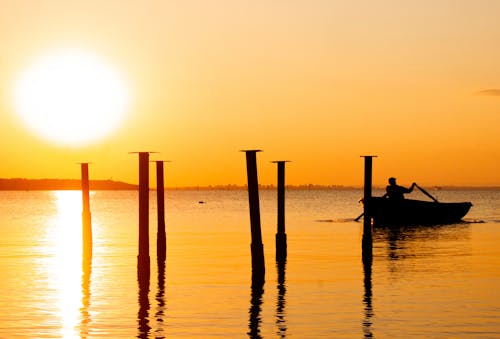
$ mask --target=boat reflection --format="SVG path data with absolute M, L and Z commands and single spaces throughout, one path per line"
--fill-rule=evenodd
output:
M 278 291 L 276 307 L 276 318 L 277 334 L 279 338 L 286 338 L 286 333 L 287 329 L 285 317 L 286 314 L 285 309 L 285 299 L 286 289 L 285 280 L 286 260 L 281 261 L 277 261 L 276 263 L 278 275 L 277 288 Z
M 457 223 L 457 224 L 426 226 L 403 226 L 397 227 L 393 226 L 376 228 L 374 232 L 374 242 L 386 244 L 387 248 L 387 255 L 389 260 L 393 261 L 420 256 L 430 256 L 435 254 L 433 250 L 434 246 L 433 243 L 437 241 L 448 241 L 446 242 L 462 241 L 470 237 L 470 223 Z M 463 251 L 459 246 L 455 246 L 453 251 Z
M 389 266 L 389 272 L 394 273 L 408 266 L 402 265 L 405 260 L 412 259 L 422 259 L 429 257 L 443 255 L 443 246 L 442 242 L 449 242 L 445 255 L 466 255 L 468 250 L 467 246 L 463 246 L 463 242 L 470 238 L 470 225 L 467 223 L 460 223 L 456 224 L 427 226 L 376 227 L 372 234 L 371 241 L 363 239 L 363 249 L 362 256 L 364 292 L 362 300 L 364 308 L 363 319 L 363 332 L 365 338 L 374 338 L 373 327 L 374 307 L 372 301 L 372 268 L 374 260 L 380 263 L 387 262 Z M 434 245 L 437 242 L 441 242 L 439 246 Z M 372 254 L 375 247 L 375 255 Z M 387 252 L 384 252 L 384 248 L 387 248 Z M 416 267 L 412 263 L 411 267 Z

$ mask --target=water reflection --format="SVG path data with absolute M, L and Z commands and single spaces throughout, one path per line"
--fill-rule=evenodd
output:
M 249 322 L 249 332 L 247 333 L 251 339 L 262 339 L 261 332 L 260 334 L 261 317 L 260 313 L 262 308 L 262 298 L 264 290 L 264 280 L 257 277 L 252 277 L 251 294 L 251 299 L 249 313 L 250 317 Z
M 278 291 L 276 307 L 276 322 L 277 330 L 276 334 L 281 338 L 286 338 L 286 332 L 287 330 L 285 316 L 285 306 L 286 302 L 285 299 L 286 289 L 285 280 L 286 260 L 281 260 L 276 262 L 278 275 L 277 288 Z
M 363 270 L 364 293 L 362 299 L 364 308 L 363 319 L 363 332 L 365 338 L 373 338 L 374 336 L 372 329 L 374 313 L 374 308 L 372 302 L 372 283 L 373 249 L 375 246 L 376 252 L 375 259 L 379 258 L 381 262 L 387 262 L 389 266 L 389 271 L 393 273 L 404 267 L 403 262 L 408 259 L 417 259 L 425 264 L 425 258 L 434 256 L 465 255 L 468 251 L 464 243 L 470 236 L 470 224 L 459 224 L 431 226 L 393 227 L 375 228 L 370 239 L 363 238 L 362 254 Z M 380 254 L 379 250 L 387 247 L 387 253 Z M 412 265 L 413 268 L 419 264 Z
M 47 235 L 50 245 L 48 247 L 50 262 L 48 266 L 50 283 L 57 292 L 57 304 L 61 321 L 60 333 L 62 338 L 78 337 L 79 333 L 78 329 L 81 315 L 80 310 L 80 304 L 84 299 L 82 287 L 85 273 L 82 275 L 81 267 L 77 263 L 82 262 L 82 243 L 81 236 L 82 232 L 81 223 L 81 195 L 79 191 L 55 191 L 54 195 L 57 211 L 56 217 L 49 226 Z M 90 280 L 90 273 L 88 277 Z
M 164 338 L 164 318 L 166 305 L 165 298 L 165 259 L 161 258 L 157 258 L 158 268 L 158 288 L 156 296 L 157 306 L 155 315 L 157 327 L 155 338 Z
M 372 318 L 374 314 L 373 310 L 372 301 L 372 268 L 373 258 L 372 254 L 371 249 L 363 248 L 363 253 L 362 257 L 363 265 L 363 271 L 364 293 L 363 297 L 364 311 L 363 328 L 364 338 L 373 338 L 372 327 Z
M 90 299 L 91 295 L 90 290 L 91 279 L 92 261 L 92 255 L 83 255 L 82 266 L 81 298 L 80 321 L 80 338 L 86 338 L 89 334 L 89 328 L 91 321 L 91 317 L 89 312 L 90 304 Z
M 434 244 L 438 241 L 444 241 L 449 242 L 462 241 L 469 238 L 470 224 L 466 223 L 431 226 L 391 227 L 377 228 L 374 234 L 374 241 L 381 243 L 387 244 L 387 251 L 388 258 L 394 265 L 396 261 L 417 256 L 430 256 L 435 255 L 437 249 Z M 453 251 L 459 253 L 465 249 L 458 246 L 452 246 Z
M 138 315 L 138 333 L 137 338 L 149 338 L 149 334 L 151 327 L 149 324 L 149 313 L 150 305 L 149 298 L 150 276 L 149 274 L 139 274 L 139 272 L 143 273 L 138 267 L 138 302 L 139 306 Z

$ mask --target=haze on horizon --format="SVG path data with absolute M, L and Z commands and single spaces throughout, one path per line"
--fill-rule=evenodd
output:
M 379 155 L 374 161 L 374 184 L 383 186 L 389 176 L 398 177 L 398 183 L 446 186 L 500 186 L 500 180 L 500 26 L 498 22 L 500 2 L 483 0 L 475 1 L 313 1 L 167 1 L 36 1 L 1 0 L 0 25 L 0 155 L 0 178 L 79 178 L 78 162 L 91 161 L 90 179 L 111 179 L 137 183 L 137 156 L 127 154 L 132 151 L 157 151 L 150 158 L 172 160 L 165 168 L 167 187 L 246 183 L 245 158 L 240 149 L 263 149 L 258 155 L 260 184 L 275 184 L 276 168 L 271 160 L 293 160 L 287 167 L 287 184 L 362 185 L 363 162 L 359 155 Z M 12 103 L 12 88 L 18 76 L 41 55 L 67 47 L 85 50 L 101 57 L 120 71 L 130 88 L 129 115 L 114 132 L 94 144 L 66 146 L 47 141 L 32 133 L 20 119 Z

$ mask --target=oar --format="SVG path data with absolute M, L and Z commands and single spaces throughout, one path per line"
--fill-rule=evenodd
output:
M 356 223 L 362 216 L 363 218 L 364 213 L 365 212 L 362 213 L 356 218 L 354 220 Z
M 415 185 L 416 187 L 421 190 L 424 194 L 430 198 L 435 202 L 437 202 L 439 201 L 435 198 L 424 189 L 418 185 L 416 183 Z

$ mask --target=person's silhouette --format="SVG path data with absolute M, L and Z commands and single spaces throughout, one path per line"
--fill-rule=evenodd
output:
M 412 185 L 408 188 L 401 186 L 397 185 L 396 180 L 396 178 L 392 177 L 388 179 L 389 184 L 386 188 L 386 194 L 383 196 L 385 197 L 396 200 L 400 200 L 404 199 L 404 194 L 409 193 L 411 193 L 416 185 L 416 183 L 412 183 Z

